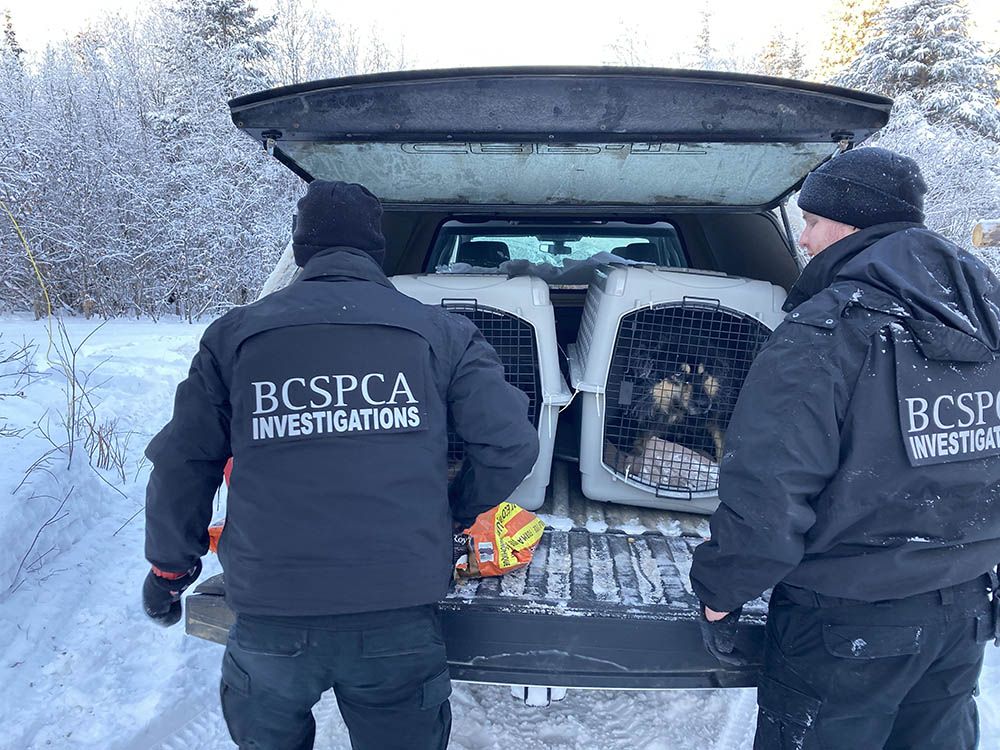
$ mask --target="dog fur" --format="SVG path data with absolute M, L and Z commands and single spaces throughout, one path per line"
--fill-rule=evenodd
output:
M 650 438 L 656 437 L 702 453 L 716 461 L 722 458 L 725 426 L 734 403 L 736 389 L 730 374 L 731 369 L 723 358 L 706 356 L 700 352 L 686 353 L 660 350 L 632 362 L 623 377 L 618 404 L 609 405 L 609 422 L 620 427 L 610 431 L 609 439 L 618 450 L 635 455 L 643 451 Z

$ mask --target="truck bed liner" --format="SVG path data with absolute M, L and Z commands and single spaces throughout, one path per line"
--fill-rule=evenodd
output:
M 550 686 L 646 688 L 749 686 L 755 684 L 756 667 L 734 668 L 722 665 L 704 651 L 700 639 L 698 603 L 688 583 L 693 551 L 709 529 L 704 517 L 587 501 L 571 483 L 577 476 L 564 461 L 556 463 L 550 495 L 538 513 L 548 525 L 530 566 L 498 578 L 474 579 L 454 586 L 439 606 L 453 678 L 471 681 Z M 233 616 L 224 603 L 221 575 L 204 582 L 187 601 L 187 632 L 223 643 Z M 758 600 L 746 605 L 737 646 L 757 663 L 766 603 Z
M 565 462 L 556 464 L 550 495 L 538 513 L 548 526 L 529 566 L 499 578 L 472 579 L 454 586 L 440 608 L 457 610 L 471 607 L 492 611 L 514 611 L 586 616 L 603 614 L 630 619 L 669 620 L 697 618 L 697 600 L 690 587 L 689 579 L 693 550 L 707 536 L 708 526 L 705 517 L 586 500 L 572 484 Z M 748 615 L 762 615 L 767 607 L 760 599 L 744 608 Z

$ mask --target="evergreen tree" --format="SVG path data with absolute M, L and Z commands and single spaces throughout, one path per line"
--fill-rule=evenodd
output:
M 734 44 L 729 45 L 726 49 L 719 49 L 713 40 L 712 30 L 713 14 L 709 8 L 703 8 L 700 14 L 700 22 L 696 45 L 692 55 L 688 53 L 686 64 L 703 70 L 709 70 L 743 72 L 752 72 L 755 67 L 754 60 L 739 53 Z
M 829 15 L 826 26 L 827 31 L 817 73 L 819 80 L 829 81 L 838 75 L 857 58 L 861 51 L 872 38 L 876 31 L 876 18 L 886 7 L 888 0 L 842 0 Z
M 267 83 L 265 69 L 269 51 L 267 36 L 275 24 L 275 18 L 259 18 L 255 7 L 247 0 L 182 0 L 166 10 L 165 36 L 161 45 L 165 67 L 176 78 L 189 80 L 196 90 L 216 89 L 222 96 L 229 98 L 265 87 Z M 193 92 L 190 87 L 185 93 Z
M 801 79 L 806 77 L 807 73 L 800 41 L 796 37 L 790 44 L 787 40 L 783 30 L 779 29 L 765 45 L 757 60 L 757 67 L 762 74 L 794 79 Z
M 711 39 L 711 27 L 712 15 L 710 10 L 706 9 L 702 9 L 700 16 L 700 23 L 697 46 L 695 51 L 696 55 L 696 66 L 705 70 L 715 69 L 717 64 L 716 56 Z
M 5 9 L 3 13 L 2 36 L 0 36 L 0 55 L 9 59 L 18 64 L 21 64 L 24 51 L 19 45 L 13 25 L 13 21 L 9 10 Z
M 879 18 L 879 33 L 862 51 L 861 55 L 836 79 L 838 83 L 893 97 L 908 93 L 927 115 L 928 121 L 946 120 L 968 126 L 986 135 L 1000 137 L 1000 111 L 997 106 L 1000 91 L 992 57 L 984 52 L 981 44 L 971 38 L 968 29 L 968 12 L 961 0 L 908 0 L 905 4 L 888 8 Z
M 801 42 L 797 36 L 787 48 L 787 53 L 784 61 L 785 73 L 786 77 L 796 79 L 804 79 L 808 77 L 808 70 L 806 66 Z
M 761 72 L 766 75 L 779 76 L 784 76 L 785 63 L 788 53 L 783 33 L 779 31 L 767 41 L 758 58 L 758 64 Z

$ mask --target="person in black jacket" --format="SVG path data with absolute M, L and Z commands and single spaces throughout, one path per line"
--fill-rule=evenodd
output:
M 299 203 L 292 250 L 302 273 L 286 288 L 223 316 L 207 328 L 186 380 L 178 386 L 172 419 L 146 448 L 153 467 L 147 491 L 146 556 L 152 565 L 142 593 L 147 614 L 166 625 L 181 617 L 180 593 L 196 579 L 209 541 L 207 529 L 227 458 L 233 457 L 226 526 L 219 542 L 227 602 L 236 614 L 222 665 L 221 701 L 231 735 L 240 748 L 312 748 L 316 729 L 311 710 L 323 691 L 333 686 L 354 748 L 375 750 L 445 748 L 450 730 L 450 682 L 434 603 L 445 597 L 451 576 L 453 519 L 464 523 L 507 498 L 532 468 L 539 449 L 525 394 L 507 383 L 498 357 L 470 320 L 397 293 L 380 267 L 385 253 L 379 201 L 360 185 L 316 180 Z M 465 470 L 449 501 L 446 452 L 448 419 L 465 443 Z
M 755 748 L 975 748 L 979 740 L 974 694 L 987 640 L 996 634 L 995 571 L 1000 547 L 1000 283 L 979 260 L 923 226 L 923 181 L 915 161 L 882 148 L 861 148 L 835 157 L 808 176 L 798 198 L 807 224 L 799 242 L 814 256 L 789 294 L 785 308 L 789 313 L 752 365 L 728 429 L 719 485 L 720 506 L 711 519 L 711 539 L 697 548 L 690 578 L 702 603 L 706 646 L 722 660 L 734 660 L 733 638 L 741 606 L 771 587 Z

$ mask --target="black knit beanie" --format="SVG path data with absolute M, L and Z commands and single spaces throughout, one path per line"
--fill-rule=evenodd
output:
M 917 164 L 913 159 L 880 147 L 864 147 L 843 153 L 823 164 L 808 175 L 798 196 L 798 206 L 804 211 L 861 229 L 884 223 L 899 222 L 924 223 L 923 198 L 927 189 Z
M 316 179 L 310 183 L 306 193 L 298 202 L 292 237 L 295 262 L 300 268 L 314 255 L 322 249 L 339 246 L 356 248 L 368 253 L 381 267 L 385 256 L 385 240 L 381 230 L 382 208 L 378 199 L 360 184 Z

